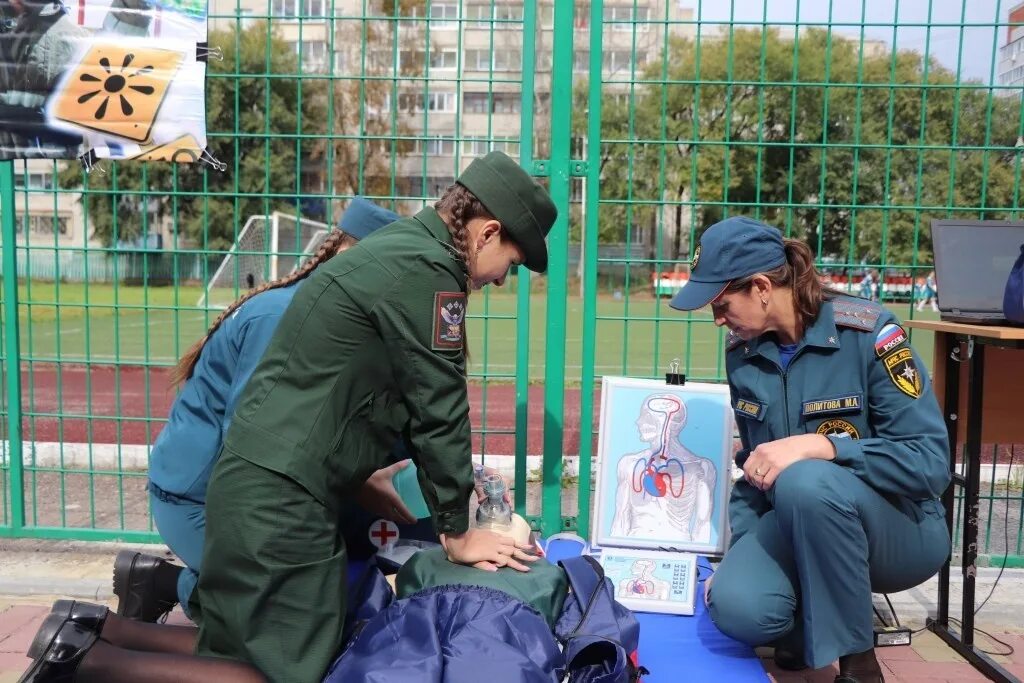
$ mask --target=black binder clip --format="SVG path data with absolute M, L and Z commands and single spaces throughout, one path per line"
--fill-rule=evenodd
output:
M 198 161 L 210 167 L 214 170 L 221 172 L 224 172 L 227 168 L 227 164 L 216 159 L 209 150 L 209 148 L 204 148 L 201 152 Z
M 91 173 L 93 169 L 97 167 L 98 157 L 93 149 L 89 149 L 84 153 L 78 156 L 78 160 L 79 160 L 85 173 L 87 174 Z
M 211 47 L 207 42 L 197 43 L 196 52 L 196 58 L 198 62 L 207 62 L 211 59 L 218 61 L 223 61 L 223 52 L 220 46 L 215 46 Z
M 679 373 L 680 364 L 679 359 L 673 359 L 669 364 L 669 371 L 665 376 L 665 384 L 681 386 L 685 384 L 686 379 L 685 374 Z

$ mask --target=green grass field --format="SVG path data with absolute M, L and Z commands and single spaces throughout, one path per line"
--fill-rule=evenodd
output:
M 171 364 L 212 322 L 221 311 L 196 307 L 203 290 L 199 287 L 164 288 L 25 282 L 19 285 L 21 357 L 42 362 L 93 362 L 117 364 Z M 653 377 L 663 374 L 671 360 L 679 358 L 683 372 L 693 379 L 722 379 L 721 348 L 724 335 L 703 312 L 687 316 L 668 308 L 667 299 L 655 300 L 646 287 L 627 296 L 598 295 L 594 373 Z M 474 294 L 470 303 L 471 317 L 467 332 L 474 374 L 485 373 L 496 379 L 511 378 L 515 372 L 517 298 L 512 287 Z M 583 299 L 571 294 L 566 307 L 565 332 L 565 376 L 569 383 L 579 382 L 582 366 Z M 530 380 L 544 380 L 547 316 L 547 292 L 533 293 L 530 308 Z M 912 341 L 927 363 L 931 364 L 932 344 L 931 334 L 912 333 Z M 907 303 L 889 306 L 902 319 L 908 319 L 910 311 Z M 936 313 L 914 311 L 914 317 L 936 317 Z

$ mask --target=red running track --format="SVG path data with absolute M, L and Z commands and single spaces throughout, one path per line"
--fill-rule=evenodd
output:
M 33 441 L 134 445 L 152 443 L 161 430 L 175 395 L 167 381 L 168 368 L 148 368 L 143 366 L 67 365 L 37 364 L 22 366 L 23 439 Z M 470 384 L 471 419 L 474 430 L 487 430 L 486 451 L 480 434 L 474 435 L 474 453 L 514 454 L 515 406 L 514 386 L 504 384 L 491 384 L 486 387 L 486 416 L 482 411 L 485 395 L 484 387 L 478 384 Z M 529 390 L 529 413 L 527 452 L 534 455 L 542 452 L 543 428 L 543 386 L 531 386 Z M 577 454 L 579 449 L 580 395 L 579 389 L 567 389 L 565 397 L 565 424 L 564 453 Z M 600 398 L 595 396 L 595 426 Z
M 135 445 L 153 443 L 161 428 L 175 396 L 167 381 L 168 368 L 149 368 L 141 366 L 79 365 L 36 364 L 25 364 L 22 371 L 23 439 L 31 441 Z M 485 445 L 480 434 L 474 434 L 473 452 L 500 455 L 514 455 L 515 405 L 514 387 L 505 383 L 486 386 L 486 416 L 482 411 L 485 395 L 483 385 L 470 384 L 471 419 L 474 430 L 488 431 Z M 527 454 L 543 453 L 543 385 L 529 387 Z M 567 388 L 565 394 L 563 453 L 573 455 L 579 453 L 580 389 Z M 1008 462 L 1012 448 L 1018 463 L 1024 445 L 999 445 L 999 462 Z M 595 390 L 593 424 L 596 429 L 600 403 L 600 390 Z M 982 453 L 982 462 L 992 463 L 993 447 L 986 446 Z M 596 435 L 593 440 L 592 452 L 596 453 Z

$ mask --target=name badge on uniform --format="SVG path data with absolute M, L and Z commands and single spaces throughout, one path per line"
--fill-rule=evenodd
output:
M 466 294 L 462 292 L 435 292 L 432 344 L 432 350 L 450 350 L 463 348 L 463 325 L 466 313 Z
M 741 416 L 759 421 L 763 420 L 766 409 L 766 404 L 755 400 L 739 398 L 735 402 L 734 407 L 734 411 Z
M 822 414 L 835 414 L 860 412 L 862 408 L 862 394 L 847 394 L 806 401 L 802 403 L 801 416 L 806 417 Z

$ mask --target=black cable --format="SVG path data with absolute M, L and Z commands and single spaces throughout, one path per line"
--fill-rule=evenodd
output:
M 873 609 L 875 614 L 885 627 L 887 628 L 890 626 L 888 622 L 881 613 L 878 608 L 873 605 Z
M 1013 655 L 1015 651 L 1012 645 L 1001 640 L 981 629 L 975 627 L 974 631 L 1007 648 L 1007 652 L 999 652 L 987 650 L 974 646 L 978 651 L 985 654 L 999 656 L 1009 656 Z M 962 629 L 962 622 L 956 618 L 950 617 L 949 621 Z
M 979 613 L 993 595 L 1007 565 L 1009 554 L 1009 509 L 1008 504 L 1004 520 L 1004 559 L 993 585 L 985 599 L 974 611 L 975 616 Z M 983 635 L 1009 649 L 1009 653 L 1000 653 L 988 651 L 978 648 L 979 652 L 992 655 L 1008 656 L 1014 654 L 1014 648 L 1007 643 L 976 627 L 974 631 Z M 1012 470 L 1015 454 L 1015 447 L 1011 446 L 1008 464 L 1008 478 Z M 899 621 L 887 594 L 883 594 L 898 625 Z M 958 625 L 962 628 L 962 621 L 949 616 L 949 621 Z M 922 632 L 929 627 L 925 626 L 910 632 L 912 635 Z M 993 458 L 995 466 L 997 459 L 997 452 L 994 452 Z M 1007 485 L 1007 495 L 1010 489 Z M 1006 498 L 1009 504 L 1009 494 Z
M 892 603 L 890 600 L 888 595 L 883 593 L 883 596 L 889 608 L 891 614 L 894 620 L 897 627 L 901 627 L 901 624 L 896 613 Z

